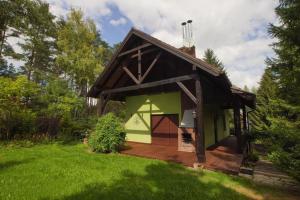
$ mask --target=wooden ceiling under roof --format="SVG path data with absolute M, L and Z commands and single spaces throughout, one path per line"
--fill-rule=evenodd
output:
M 172 91 L 189 89 L 190 91 L 194 91 L 194 84 L 189 84 L 195 71 L 199 74 L 203 82 L 204 92 L 204 102 L 210 102 L 214 99 L 221 99 L 217 96 L 223 96 L 222 100 L 230 105 L 232 94 L 238 95 L 249 107 L 254 107 L 255 103 L 255 95 L 238 89 L 232 85 L 225 73 L 213 66 L 208 64 L 202 60 L 197 58 L 159 40 L 143 32 L 136 29 L 131 29 L 105 69 L 88 92 L 88 96 L 97 98 L 101 94 L 106 95 L 110 95 L 110 99 L 117 100 L 123 100 L 127 96 Z

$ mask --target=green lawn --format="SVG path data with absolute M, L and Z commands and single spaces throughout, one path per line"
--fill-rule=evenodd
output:
M 97 154 L 88 152 L 87 148 L 83 144 L 63 145 L 56 143 L 54 144 L 37 145 L 30 147 L 20 147 L 5 145 L 0 146 L 0 199 L 116 199 L 126 199 L 130 200 L 139 199 L 170 199 L 174 200 L 193 199 L 262 199 L 266 197 L 273 200 L 272 196 L 282 197 L 286 197 L 286 194 L 267 188 L 255 185 L 243 179 L 237 177 L 233 177 L 220 173 L 205 171 L 194 171 L 176 164 L 170 164 L 162 161 L 126 156 L 115 154 Z

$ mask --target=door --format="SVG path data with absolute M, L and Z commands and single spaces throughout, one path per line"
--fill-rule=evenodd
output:
M 169 114 L 171 115 L 152 115 L 151 118 L 151 122 L 152 144 L 160 145 L 173 146 L 178 146 L 178 115 L 174 114 Z

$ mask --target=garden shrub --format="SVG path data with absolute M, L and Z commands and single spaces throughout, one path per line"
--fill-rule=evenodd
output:
M 113 113 L 109 113 L 105 115 L 101 117 L 100 117 L 96 125 L 95 131 L 91 133 L 91 134 L 88 139 L 88 143 L 92 151 L 99 152 L 109 153 L 110 152 L 117 152 L 124 143 L 126 134 L 122 124 L 120 121 L 120 119 L 116 117 Z

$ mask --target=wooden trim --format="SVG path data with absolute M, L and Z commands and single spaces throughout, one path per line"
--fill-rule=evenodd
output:
M 141 69 L 141 51 L 139 48 L 138 53 L 138 79 L 140 84 L 141 80 L 141 76 L 142 78 L 141 72 L 142 74 Z
M 187 89 L 189 88 L 185 88 L 187 87 L 181 82 L 176 82 L 177 84 L 185 93 L 195 104 L 197 104 L 197 100 L 195 96 Z
M 123 69 L 131 78 L 136 84 L 140 84 L 139 80 L 137 80 L 135 76 L 132 74 L 128 68 L 124 66 Z
M 152 82 L 150 82 L 142 84 L 130 86 L 118 88 L 105 90 L 100 94 L 103 94 L 118 93 L 135 90 L 145 88 L 149 88 L 164 85 L 174 83 L 180 81 L 182 81 L 194 79 L 198 76 L 194 74 L 190 74 L 192 75 L 187 75 L 176 77 L 166 79 Z
M 140 83 L 143 82 L 143 81 L 146 77 L 157 61 L 160 57 L 162 53 L 163 52 L 158 53 L 157 55 L 148 68 L 142 77 L 141 76 Z
M 146 50 L 141 52 L 141 56 L 142 55 L 153 52 L 153 51 L 157 51 L 159 49 L 157 48 L 150 48 L 152 49 L 148 49 Z M 138 57 L 138 53 L 133 55 L 130 57 L 133 58 Z
M 151 46 L 153 44 L 147 43 L 144 44 L 139 46 L 132 49 L 126 51 L 119 54 L 118 57 L 120 57 L 128 54 L 141 49 L 144 48 Z

